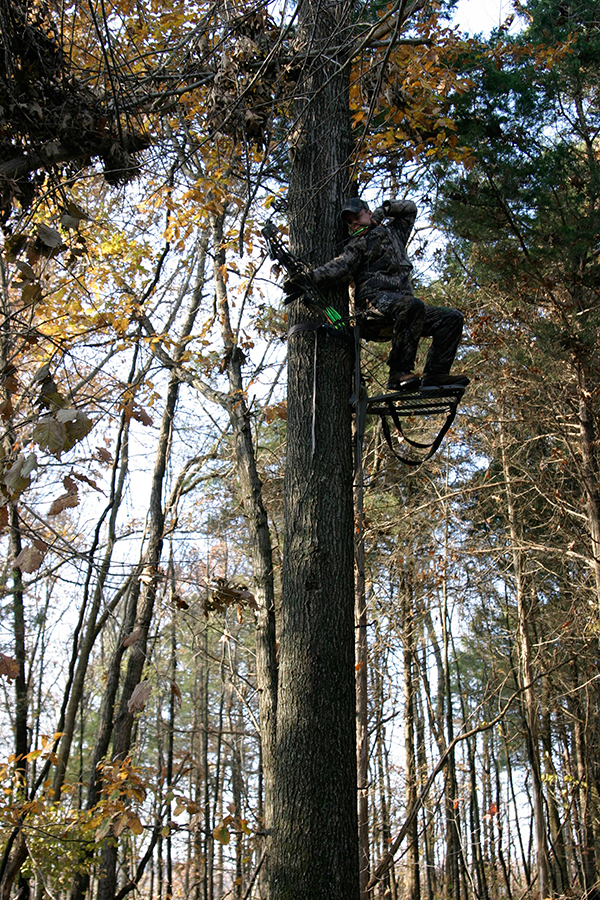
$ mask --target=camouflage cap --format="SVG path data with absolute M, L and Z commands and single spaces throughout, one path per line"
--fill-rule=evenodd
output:
M 365 201 L 358 197 L 351 197 L 345 201 L 341 211 L 341 217 L 346 221 L 347 214 L 353 215 L 357 215 L 361 210 L 365 210 L 369 211 L 369 206 Z

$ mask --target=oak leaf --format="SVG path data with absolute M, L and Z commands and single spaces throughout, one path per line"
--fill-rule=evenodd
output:
M 85 475 L 79 473 L 73 472 L 73 477 L 79 481 L 87 484 L 94 489 L 99 492 L 103 494 L 105 493 L 98 485 L 93 479 L 91 479 Z

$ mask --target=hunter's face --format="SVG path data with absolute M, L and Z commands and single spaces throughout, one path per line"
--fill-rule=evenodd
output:
M 370 225 L 372 221 L 372 214 L 369 210 L 361 209 L 358 213 L 352 214 L 347 216 L 347 221 L 350 234 L 353 234 L 360 229 Z

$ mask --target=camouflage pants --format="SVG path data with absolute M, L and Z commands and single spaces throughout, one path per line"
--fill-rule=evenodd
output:
M 463 314 L 458 310 L 447 308 L 428 306 L 421 300 L 411 295 L 388 292 L 382 292 L 375 295 L 371 303 L 379 313 L 383 313 L 388 323 L 393 323 L 392 344 L 388 360 L 390 373 L 407 373 L 413 371 L 420 337 L 432 337 L 432 342 L 426 359 L 424 373 L 440 375 L 449 373 L 461 338 L 463 323 Z

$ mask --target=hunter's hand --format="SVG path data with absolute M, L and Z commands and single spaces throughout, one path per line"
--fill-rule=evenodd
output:
M 311 281 L 309 276 L 305 274 L 300 273 L 286 279 L 283 284 L 283 291 L 288 295 L 299 295 L 305 292 L 311 285 Z

